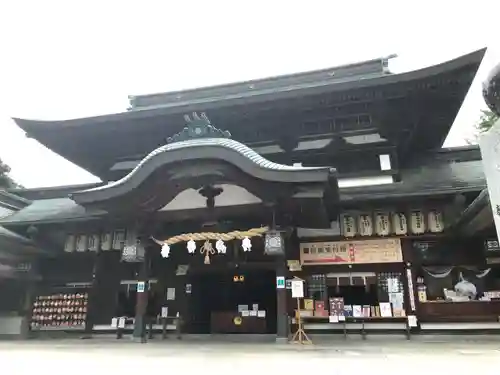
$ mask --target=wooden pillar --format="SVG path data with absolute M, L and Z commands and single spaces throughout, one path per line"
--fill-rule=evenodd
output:
M 97 316 L 97 311 L 99 307 L 99 299 L 98 297 L 99 289 L 102 273 L 106 271 L 103 266 L 100 245 L 98 245 L 96 252 L 94 255 L 94 263 L 92 273 L 92 277 L 91 286 L 88 292 L 88 300 L 86 320 L 85 323 L 84 338 L 91 338 L 91 337 L 96 320 Z
M 190 306 L 190 302 L 192 290 L 191 280 L 189 278 L 187 274 L 183 275 L 176 276 L 175 282 L 176 286 L 176 298 L 178 298 L 178 304 L 177 306 L 180 319 L 177 323 L 181 325 L 178 328 L 178 333 L 187 333 L 186 330 L 191 327 L 192 317 Z M 191 291 L 187 292 L 187 284 L 191 285 Z M 177 295 L 177 290 L 179 292 Z
M 22 318 L 21 323 L 19 337 L 23 340 L 28 340 L 31 336 L 31 322 L 33 306 L 37 296 L 43 287 L 43 280 L 40 274 L 39 264 L 40 258 L 34 259 L 29 263 L 30 265 L 28 272 L 24 276 L 24 280 L 20 280 L 19 282 L 23 283 L 24 294 L 20 314 Z
M 31 334 L 31 328 L 30 326 L 31 322 L 32 310 L 35 300 L 37 293 L 39 280 L 30 279 L 25 281 L 25 291 L 22 309 L 21 314 L 22 314 L 22 318 L 20 330 L 20 339 L 26 340 L 30 338 Z
M 133 337 L 138 340 L 142 343 L 146 343 L 146 328 L 147 310 L 149 290 L 149 282 L 150 260 L 149 251 L 147 246 L 145 246 L 145 255 L 140 267 L 138 278 L 139 283 L 144 283 L 144 291 L 141 292 L 137 291 L 137 297 L 135 315 L 135 322 L 133 334 Z
M 287 305 L 287 288 L 276 288 L 277 298 L 277 335 L 276 342 L 287 342 L 289 334 L 289 321 Z M 284 277 L 286 281 L 287 273 L 286 261 L 285 257 L 280 256 L 277 260 L 276 269 L 276 277 Z

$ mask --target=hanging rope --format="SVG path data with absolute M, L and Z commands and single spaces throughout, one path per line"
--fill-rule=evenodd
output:
M 226 233 L 207 232 L 197 233 L 193 233 L 183 234 L 171 237 L 169 239 L 161 241 L 151 237 L 154 242 L 161 246 L 165 245 L 163 244 L 171 245 L 182 242 L 187 242 L 191 240 L 196 241 L 221 240 L 227 242 L 236 239 L 241 240 L 248 236 L 248 238 L 255 237 L 260 237 L 268 231 L 270 227 L 263 227 L 259 228 L 255 228 L 244 231 L 234 231 Z

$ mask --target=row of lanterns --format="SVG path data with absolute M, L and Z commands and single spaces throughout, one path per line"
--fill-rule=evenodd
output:
M 362 214 L 357 216 L 344 214 L 342 222 L 343 230 L 343 235 L 348 238 L 358 235 L 365 236 L 371 236 L 375 234 L 381 236 L 387 236 L 391 234 L 400 235 L 405 235 L 410 232 L 413 234 L 422 234 L 428 231 L 432 233 L 438 233 L 444 231 L 444 225 L 443 216 L 441 212 L 434 210 L 429 211 L 426 216 L 423 211 L 415 210 L 410 213 L 409 218 L 409 224 L 405 213 L 400 212 L 386 213 L 377 213 L 373 216 L 368 214 Z

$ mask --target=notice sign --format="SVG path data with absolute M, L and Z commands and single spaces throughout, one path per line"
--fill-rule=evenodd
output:
M 285 277 L 283 276 L 277 276 L 276 279 L 276 288 L 279 289 L 284 289 L 285 287 Z
M 304 297 L 304 293 L 303 282 L 302 280 L 292 280 L 292 287 L 291 289 L 293 298 L 302 298 Z
M 374 239 L 372 240 L 360 240 L 333 242 L 301 243 L 300 248 L 300 259 L 303 266 L 311 265 L 360 264 L 393 263 L 398 263 L 403 261 L 400 239 Z
M 145 292 L 145 285 L 146 283 L 142 281 L 137 283 L 137 291 L 138 293 L 142 293 Z

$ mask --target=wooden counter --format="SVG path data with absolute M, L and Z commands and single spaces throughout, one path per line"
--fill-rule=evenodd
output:
M 265 334 L 267 330 L 266 318 L 255 317 L 255 316 L 242 317 L 240 312 L 212 312 L 211 317 L 211 333 L 220 334 L 238 333 L 253 334 Z M 240 324 L 235 324 L 235 319 L 240 320 Z
M 459 302 L 437 301 L 435 302 L 423 302 L 419 303 L 418 312 L 418 317 L 421 322 L 498 322 L 500 315 L 500 301 L 477 301 Z

